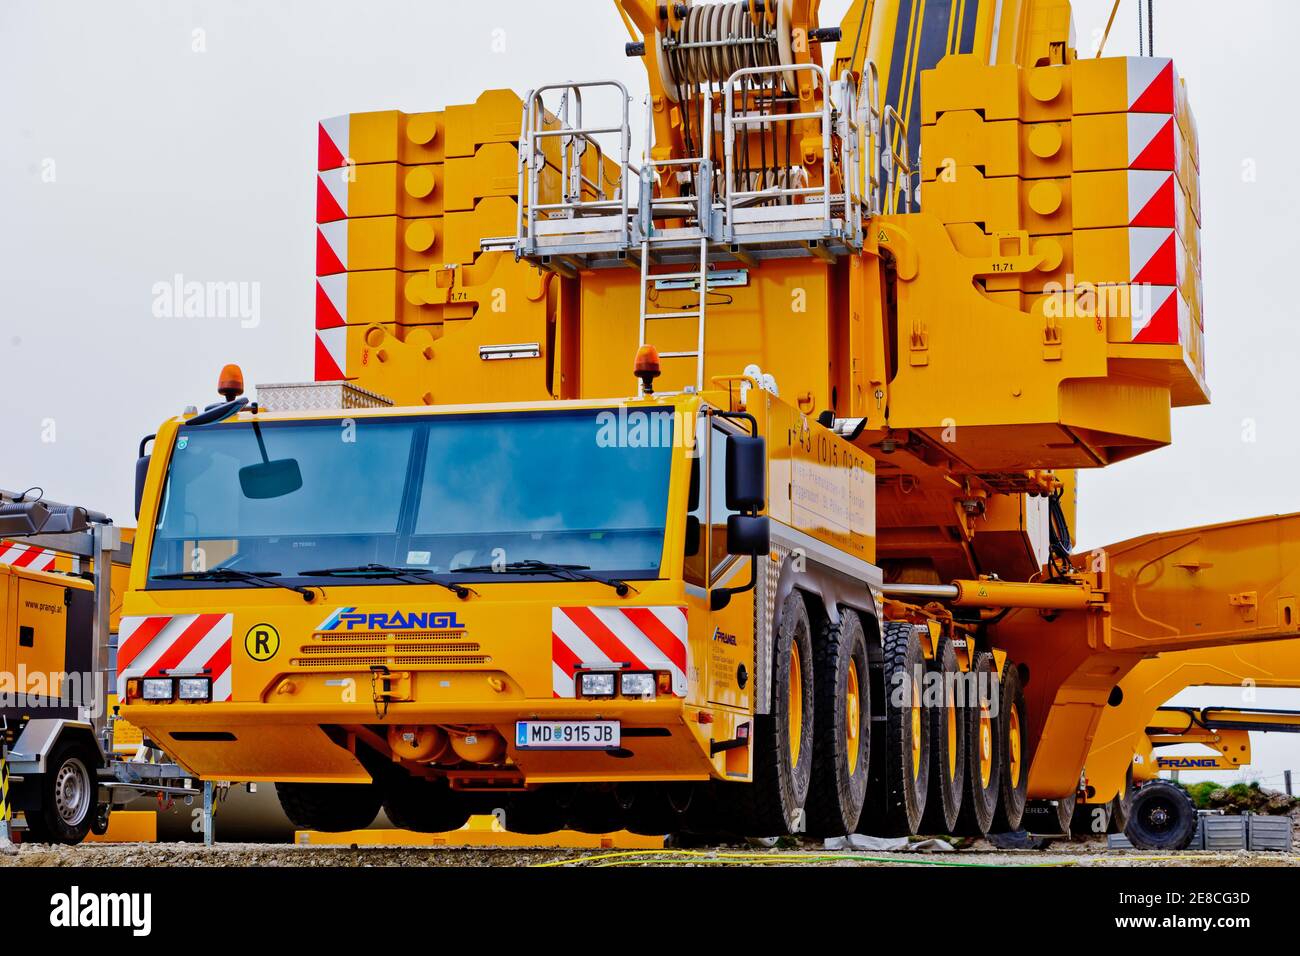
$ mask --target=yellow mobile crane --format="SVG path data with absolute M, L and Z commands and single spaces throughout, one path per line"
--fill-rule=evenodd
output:
M 1140 660 L 1163 652 L 1295 637 L 1300 539 L 1292 516 L 1133 539 L 1081 559 L 1072 554 L 1073 470 L 1115 464 L 1168 443 L 1171 408 L 1204 403 L 1196 126 L 1171 60 L 1079 57 L 1066 0 L 854 2 L 840 27 L 822 27 L 816 0 L 616 1 L 647 79 L 645 155 L 631 157 L 637 102 L 618 80 L 556 83 L 428 113 L 356 113 L 320 123 L 315 385 L 262 387 L 251 405 L 235 367 L 222 373 L 220 403 L 164 422 L 137 471 L 140 525 L 118 659 L 123 715 L 201 779 L 275 781 L 288 815 L 305 828 L 363 827 L 383 806 L 399 826 L 445 830 L 483 802 L 506 803 L 509 828 L 789 833 L 986 832 L 1020 827 L 1028 799 L 1048 801 L 1068 825 L 1096 730 L 1116 687 Z M 1143 845 L 1177 845 L 1182 830 L 1155 828 Z

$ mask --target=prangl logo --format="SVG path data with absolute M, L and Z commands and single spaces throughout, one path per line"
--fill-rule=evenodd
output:
M 1179 757 L 1157 757 L 1157 766 L 1161 769 L 1217 769 L 1217 764 L 1215 758 Z
M 465 625 L 458 620 L 457 611 L 408 611 L 374 612 L 358 611 L 354 606 L 336 609 L 319 627 L 319 631 L 344 630 L 465 630 Z

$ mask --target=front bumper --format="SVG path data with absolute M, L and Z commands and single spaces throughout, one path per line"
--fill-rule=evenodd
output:
M 336 744 L 323 728 L 361 728 L 381 734 L 391 725 L 424 725 L 493 727 L 507 743 L 505 771 L 522 775 L 522 783 L 598 782 L 707 779 L 714 764 L 709 753 L 711 724 L 700 724 L 697 710 L 677 698 L 663 698 L 652 701 L 560 699 L 390 703 L 385 710 L 371 701 L 342 705 L 237 703 L 126 705 L 120 713 L 201 780 L 363 783 L 371 777 L 352 753 Z M 568 750 L 518 750 L 514 744 L 515 720 L 619 720 L 623 728 L 623 745 L 616 751 Z M 469 779 L 485 768 L 462 764 L 446 769 L 449 776 Z

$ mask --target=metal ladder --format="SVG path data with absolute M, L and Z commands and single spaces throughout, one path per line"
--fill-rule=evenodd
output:
M 711 156 L 712 130 L 712 106 L 704 111 L 703 134 L 703 154 L 698 157 L 670 160 L 653 160 L 650 153 L 652 134 L 651 110 L 647 109 L 647 130 L 645 153 L 641 167 L 640 188 L 640 207 L 641 229 L 639 346 L 647 345 L 647 325 L 653 321 L 695 318 L 698 324 L 695 349 L 660 352 L 660 358 L 676 360 L 694 358 L 696 362 L 695 391 L 703 391 L 707 301 L 709 290 L 709 255 L 712 242 L 713 184 L 714 171 Z M 662 216 L 684 211 L 682 199 L 654 197 L 656 170 L 677 170 L 696 167 L 696 193 L 694 209 L 699 236 L 697 267 L 695 271 L 653 271 L 656 244 L 662 242 L 655 225 L 656 213 Z M 649 312 L 649 290 L 652 283 L 665 279 L 696 283 L 700 301 L 695 309 L 658 312 Z M 643 386 L 639 386 L 639 395 L 644 394 Z

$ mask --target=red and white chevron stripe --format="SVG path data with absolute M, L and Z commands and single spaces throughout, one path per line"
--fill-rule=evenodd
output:
M 1127 116 L 1127 129 L 1128 169 L 1140 169 L 1181 172 L 1183 152 L 1182 134 L 1173 116 L 1160 114 L 1137 113 Z
M 642 671 L 668 671 L 671 675 L 673 696 L 686 697 L 689 654 L 686 607 L 679 606 L 633 607 L 597 607 L 579 606 L 552 608 L 552 655 L 553 693 L 556 698 L 575 698 L 575 672 L 580 669 L 600 668 L 620 664 Z
M 55 569 L 56 553 L 50 550 L 9 541 L 0 541 L 0 564 L 40 571 L 50 571 Z
M 1148 170 L 1127 170 L 1128 207 L 1129 227 L 1173 229 L 1185 249 L 1190 253 L 1199 253 L 1198 240 L 1199 223 L 1190 200 L 1176 174 L 1171 172 Z M 1199 255 L 1192 255 L 1192 261 L 1196 260 Z
M 1142 227 L 1173 228 L 1178 225 L 1181 196 L 1175 175 L 1171 172 L 1140 170 L 1129 170 L 1127 174 L 1129 226 Z
M 1166 286 L 1132 287 L 1131 312 L 1131 342 L 1149 344 L 1187 344 L 1192 311 L 1177 288 Z
M 1174 228 L 1161 228 L 1133 227 L 1128 229 L 1129 261 L 1129 281 L 1133 283 L 1173 286 L 1181 287 L 1186 277 L 1187 261 L 1186 249 Z
M 317 330 L 315 335 L 314 372 L 315 381 L 320 382 L 340 381 L 346 378 L 346 347 L 347 327 L 341 326 L 336 328 Z
M 344 219 L 339 221 L 319 224 L 317 228 L 317 260 L 316 271 L 318 276 L 332 275 L 347 272 L 348 246 L 348 220 Z
M 316 330 L 314 344 L 314 372 L 316 381 L 333 381 L 345 378 L 346 356 L 346 299 L 348 180 L 342 170 L 348 163 L 351 116 L 347 114 L 320 121 L 318 131 L 317 230 L 317 249 Z
M 348 273 L 337 274 L 317 277 L 316 282 L 315 317 L 315 326 L 317 330 L 335 328 L 346 325 L 347 314 Z
M 349 153 L 350 125 L 350 114 L 320 120 L 318 131 L 318 170 L 333 170 L 347 165 Z
M 209 676 L 212 680 L 212 701 L 218 702 L 230 701 L 232 692 L 231 649 L 233 614 L 210 613 L 194 615 L 123 617 L 120 622 L 117 661 L 119 699 L 125 700 L 126 681 L 131 678 L 171 676 Z
M 1154 113 L 1175 114 L 1178 102 L 1178 79 L 1172 60 L 1165 58 L 1141 57 L 1128 57 L 1127 62 L 1128 111 L 1134 113 Z
M 349 192 L 349 176 L 356 168 L 318 172 L 317 179 L 317 223 L 333 222 L 348 218 Z
M 346 326 L 348 273 L 342 273 L 318 277 L 316 281 L 315 336 L 314 368 L 316 381 L 336 381 L 346 377 Z

